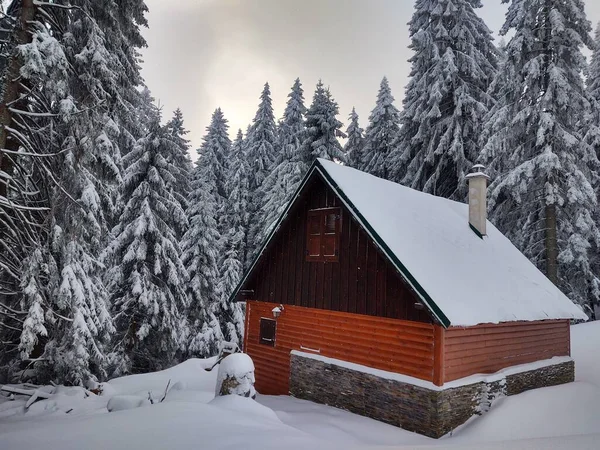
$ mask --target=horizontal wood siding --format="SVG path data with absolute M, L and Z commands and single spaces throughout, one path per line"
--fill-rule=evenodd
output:
M 417 297 L 405 283 L 395 268 L 384 256 L 375 243 L 341 203 L 338 197 L 319 177 L 315 177 L 305 188 L 248 279 L 242 289 L 255 291 L 251 296 L 252 300 L 277 303 L 390 318 L 433 323 L 427 311 L 415 308 Z M 339 262 L 306 262 L 307 221 L 308 211 L 313 209 L 341 207 L 341 230 L 339 256 Z
M 496 324 L 489 324 L 466 328 L 450 328 L 444 332 L 443 373 L 445 382 L 454 380 L 478 373 L 493 373 L 507 367 L 551 358 L 555 356 L 570 356 L 570 341 L 569 322 L 565 320 L 557 321 L 519 322 Z
M 289 383 L 290 351 L 296 350 L 323 355 L 379 369 L 408 375 L 428 381 L 433 381 L 434 364 L 434 326 L 429 324 L 323 310 L 292 306 L 287 306 L 277 321 L 275 347 L 259 344 L 260 317 L 273 318 L 272 309 L 279 304 L 250 301 L 247 304 L 247 336 L 245 342 L 245 350 L 253 359 L 256 370 L 256 387 L 260 393 L 272 395 L 281 395 L 289 393 Z

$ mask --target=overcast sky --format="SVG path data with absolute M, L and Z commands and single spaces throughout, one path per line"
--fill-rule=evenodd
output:
M 232 136 L 241 127 L 244 131 L 253 118 L 264 81 L 270 82 L 277 119 L 281 116 L 290 89 L 296 76 L 303 82 L 307 107 L 310 103 L 317 80 L 321 78 L 329 86 L 340 107 L 340 120 L 345 121 L 351 109 L 355 105 L 363 127 L 374 104 L 381 78 L 386 74 L 400 108 L 410 66 L 407 61 L 411 55 L 407 24 L 413 12 L 414 0 L 146 0 L 149 8 L 149 29 L 144 32 L 149 46 L 144 52 L 143 76 L 167 117 L 177 106 L 182 109 L 194 148 L 198 147 L 215 107 L 221 107 L 230 122 Z M 506 8 L 499 0 L 482 0 L 486 6 L 478 12 L 495 33 L 502 25 Z M 600 0 L 586 0 L 588 17 L 594 24 L 600 20 Z

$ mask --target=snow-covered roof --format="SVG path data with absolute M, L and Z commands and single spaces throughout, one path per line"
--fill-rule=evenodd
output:
M 481 238 L 470 227 L 468 221 L 468 205 L 423 193 L 320 158 L 312 169 L 319 171 L 338 194 L 355 217 L 363 226 L 416 292 L 427 307 L 446 326 L 471 326 L 475 324 L 554 319 L 587 319 L 586 315 L 574 304 L 499 231 L 488 221 L 487 235 Z

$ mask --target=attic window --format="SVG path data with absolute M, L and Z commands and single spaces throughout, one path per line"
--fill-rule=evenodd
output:
M 259 343 L 265 345 L 274 347 L 275 343 L 276 327 L 276 321 L 271 319 L 262 318 L 260 320 L 260 332 Z
M 339 254 L 341 227 L 341 208 L 323 208 L 323 209 L 309 210 L 307 220 L 307 237 L 306 260 L 310 262 L 339 262 Z

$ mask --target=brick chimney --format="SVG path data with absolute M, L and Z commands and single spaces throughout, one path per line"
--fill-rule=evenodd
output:
M 484 172 L 485 168 L 482 164 L 478 164 L 472 167 L 471 173 L 466 176 L 469 187 L 469 194 L 468 198 L 469 206 L 469 223 L 480 235 L 485 236 L 486 234 L 487 208 L 487 187 L 489 176 Z

